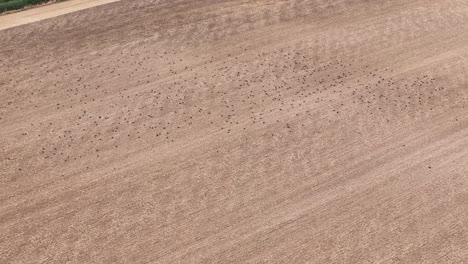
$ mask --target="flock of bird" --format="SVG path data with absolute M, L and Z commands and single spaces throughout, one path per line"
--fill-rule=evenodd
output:
M 320 125 L 335 122 L 351 122 L 353 116 L 362 116 L 389 123 L 391 117 L 409 115 L 436 109 L 440 98 L 444 97 L 444 87 L 438 85 L 436 78 L 425 74 L 415 78 L 406 78 L 389 69 L 372 69 L 360 59 L 322 59 L 309 48 L 295 49 L 293 45 L 267 50 L 251 50 L 243 47 L 233 53 L 193 54 L 169 49 L 159 50 L 147 45 L 125 49 L 107 54 L 96 54 L 95 59 L 86 61 L 82 59 L 44 62 L 40 66 L 42 75 L 20 80 L 12 77 L 2 83 L 5 103 L 0 110 L 0 122 L 11 122 L 23 119 L 23 126 L 4 134 L 3 161 L 14 161 L 19 148 L 28 146 L 33 142 L 40 146 L 35 157 L 53 162 L 73 162 L 92 155 L 99 159 L 103 153 L 111 153 L 115 150 L 123 151 L 139 144 L 146 147 L 173 143 L 194 134 L 201 136 L 220 132 L 224 137 L 246 135 L 248 131 L 266 129 L 271 134 L 280 131 L 292 133 L 294 129 L 302 129 L 304 133 Z M 45 118 L 38 120 L 24 120 L 29 112 L 41 112 Z M 304 121 L 308 118 L 314 121 L 306 127 Z M 294 124 L 296 119 L 304 124 Z M 19 109 L 24 115 L 18 116 Z

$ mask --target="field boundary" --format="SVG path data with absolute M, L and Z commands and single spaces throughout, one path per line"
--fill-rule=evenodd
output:
M 120 1 L 121 0 L 70 0 L 61 2 L 39 6 L 22 11 L 4 14 L 0 16 L 0 30 L 4 30 L 10 28 L 40 21 L 46 19 L 70 13 L 89 8 L 97 6 Z

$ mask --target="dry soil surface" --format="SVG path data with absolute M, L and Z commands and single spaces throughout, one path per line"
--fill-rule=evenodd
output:
M 287 0 L 228 1 L 214 0 L 124 0 L 0 31 L 0 263 L 452 263 L 465 263 L 468 259 L 468 2 L 464 0 Z

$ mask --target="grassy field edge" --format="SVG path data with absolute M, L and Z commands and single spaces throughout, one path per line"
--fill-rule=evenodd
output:
M 50 2 L 61 2 L 66 0 L 15 0 L 0 0 L 0 14 L 8 12 L 22 9 L 26 7 L 42 4 Z

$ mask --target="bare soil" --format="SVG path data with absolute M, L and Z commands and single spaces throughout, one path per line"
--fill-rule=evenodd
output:
M 468 3 L 464 0 L 355 0 L 228 1 L 214 0 L 124 0 L 6 29 L 12 23 L 1 17 L 0 46 L 0 263 L 465 263 L 468 258 Z M 42 18 L 41 8 L 33 9 Z

